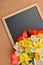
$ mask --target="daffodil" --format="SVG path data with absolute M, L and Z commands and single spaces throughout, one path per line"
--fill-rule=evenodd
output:
M 39 42 L 34 45 L 34 50 L 41 48 L 43 48 L 43 44 Z
M 22 65 L 26 65 L 26 63 L 24 62 L 22 62 Z

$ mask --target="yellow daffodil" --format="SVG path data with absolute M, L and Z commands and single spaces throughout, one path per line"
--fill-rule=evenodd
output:
M 33 65 L 32 61 L 29 65 Z
M 27 48 L 25 47 L 29 47 L 29 44 L 28 39 L 24 39 L 23 42 L 24 40 L 23 47 Z
M 40 34 L 36 35 L 38 38 L 43 38 L 43 34 L 42 33 L 38 33 Z
M 31 52 L 31 48 L 30 47 L 26 47 L 28 48 L 25 48 L 25 52 L 27 53 Z
M 24 53 L 20 55 L 20 59 L 21 63 L 23 60 L 27 60 L 31 59 L 31 56 L 26 53 Z
M 31 56 L 29 54 L 25 53 L 24 52 L 24 56 L 26 60 L 32 59 L 31 58 Z
M 18 44 L 19 47 L 23 46 L 23 41 L 19 41 Z
M 43 49 L 43 34 L 39 33 L 38 35 L 31 35 L 31 37 L 28 38 L 25 38 L 17 43 L 16 47 L 18 47 L 16 51 L 19 53 L 19 58 L 20 58 L 21 65 L 33 65 L 33 63 L 32 63 L 32 58 L 35 58 L 36 60 L 40 60 L 40 54 L 41 52 L 40 51 L 38 52 L 37 50 L 39 49 Z M 29 63 L 29 60 L 31 60 L 31 62 Z M 17 46 L 17 45 L 19 45 Z M 34 57 L 34 56 L 36 56 Z M 19 49 L 19 50 L 18 49 Z M 40 52 L 40 53 L 39 52 Z
M 22 62 L 22 65 L 26 65 L 26 63 L 24 62 Z
M 41 48 L 43 48 L 43 44 L 39 42 L 34 45 L 34 50 Z
M 28 42 L 30 46 L 31 45 L 33 44 L 33 40 L 30 38 L 28 38 Z
M 40 53 L 38 52 L 35 53 L 35 58 L 36 60 L 40 60 Z

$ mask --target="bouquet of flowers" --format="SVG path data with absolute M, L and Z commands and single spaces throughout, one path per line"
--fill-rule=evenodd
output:
M 29 30 L 25 31 L 17 38 L 17 42 L 15 43 L 14 50 L 11 55 L 11 63 L 14 65 L 43 65 L 43 28 L 39 29 L 41 30 Z

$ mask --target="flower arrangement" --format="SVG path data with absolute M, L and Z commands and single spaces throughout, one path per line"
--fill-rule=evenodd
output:
M 11 63 L 14 65 L 43 65 L 43 28 L 39 29 L 41 30 L 29 30 L 25 31 L 17 38 L 17 42 L 15 44 L 13 53 L 11 55 Z

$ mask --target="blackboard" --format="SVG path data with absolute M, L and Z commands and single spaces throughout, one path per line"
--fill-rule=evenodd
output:
M 9 34 L 10 40 L 12 40 L 13 45 L 14 47 L 14 42 L 16 42 L 17 37 L 24 31 L 30 29 L 38 29 L 38 30 L 43 27 L 43 21 L 40 14 L 38 9 L 36 5 L 35 5 L 33 6 L 32 6 L 23 10 L 22 12 L 22 9 L 20 13 L 20 11 L 17 13 L 10 16 L 10 15 L 6 17 L 3 17 L 4 24 L 8 34 Z

